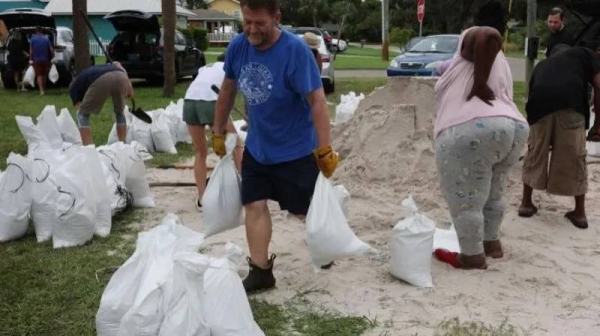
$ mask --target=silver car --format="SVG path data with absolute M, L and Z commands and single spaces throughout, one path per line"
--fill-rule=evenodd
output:
M 321 36 L 317 36 L 320 42 L 319 48 L 318 50 L 321 56 L 322 60 L 322 66 L 321 77 L 323 84 L 325 93 L 331 93 L 335 91 L 335 73 L 334 64 L 336 55 L 331 53 L 327 47 L 324 40 Z M 304 34 L 297 34 L 297 36 L 302 37 Z

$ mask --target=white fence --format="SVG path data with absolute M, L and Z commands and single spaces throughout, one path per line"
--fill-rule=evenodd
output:
M 104 56 L 104 55 L 100 46 L 95 40 L 90 40 L 89 42 L 90 54 L 93 56 Z M 107 48 L 109 43 L 112 41 L 108 40 L 105 40 L 101 39 L 102 45 L 103 43 L 104 48 Z
M 208 33 L 207 36 L 208 40 L 210 43 L 227 42 L 231 41 L 236 34 L 237 36 L 237 33 Z

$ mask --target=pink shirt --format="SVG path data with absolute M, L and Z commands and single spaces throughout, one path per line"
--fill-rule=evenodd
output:
M 496 99 L 492 101 L 493 107 L 487 104 L 477 97 L 473 97 L 469 102 L 466 99 L 471 90 L 473 83 L 474 64 L 463 58 L 459 52 L 451 62 L 447 62 L 448 67 L 435 85 L 435 90 L 438 103 L 434 128 L 434 139 L 442 132 L 451 127 L 479 118 L 486 117 L 505 116 L 526 123 L 526 119 L 522 115 L 513 101 L 513 82 L 510 67 L 502 51 L 497 56 L 493 64 L 487 84 L 494 93 Z M 462 32 L 459 42 L 459 50 L 465 35 L 471 28 Z

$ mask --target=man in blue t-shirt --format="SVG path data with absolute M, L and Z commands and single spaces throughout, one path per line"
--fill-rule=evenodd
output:
M 99 113 L 103 107 L 106 100 L 111 96 L 112 100 L 116 123 L 116 130 L 119 141 L 125 142 L 127 129 L 124 113 L 126 98 L 132 98 L 134 93 L 132 85 L 125 70 L 120 63 L 116 62 L 110 64 L 99 65 L 88 67 L 77 75 L 69 87 L 69 91 L 70 97 L 77 111 L 78 123 L 83 145 L 93 144 L 90 120 L 90 115 Z
M 37 27 L 34 34 L 31 39 L 30 44 L 30 63 L 34 68 L 38 86 L 40 91 L 40 95 L 44 95 L 46 86 L 47 78 L 51 66 L 51 62 L 55 54 L 54 49 L 48 37 L 43 34 L 43 30 L 41 27 Z
M 226 52 L 225 69 L 226 75 L 217 101 L 213 135 L 213 148 L 219 156 L 225 155 L 225 127 L 238 89 L 242 92 L 248 108 L 249 128 L 242 164 L 242 200 L 246 213 L 245 224 L 250 253 L 250 272 L 243 282 L 247 293 L 275 287 L 275 279 L 272 272 L 274 255 L 269 258 L 268 251 L 272 230 L 271 219 L 267 200 L 278 201 L 281 209 L 300 217 L 306 216 L 320 170 L 327 178 L 332 175 L 338 163 L 338 157 L 331 147 L 330 124 L 327 104 L 316 62 L 307 44 L 300 37 L 277 28 L 281 16 L 277 0 L 241 0 L 240 4 L 243 15 L 244 34 L 240 34 L 231 41 Z

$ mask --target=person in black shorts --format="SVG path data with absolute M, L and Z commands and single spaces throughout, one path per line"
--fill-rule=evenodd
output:
M 216 106 L 213 128 L 213 150 L 220 156 L 225 155 L 225 132 L 230 112 L 234 105 L 237 89 L 242 92 L 248 107 L 250 125 L 242 162 L 242 200 L 246 214 L 245 223 L 250 255 L 249 261 L 250 271 L 243 283 L 247 293 L 273 288 L 275 284 L 273 273 L 274 254 L 269 259 L 269 247 L 272 231 L 272 223 L 267 200 L 277 201 L 281 209 L 301 218 L 307 215 L 317 178 L 320 172 L 326 177 L 332 176 L 338 162 L 338 155 L 331 149 L 330 124 L 327 104 L 318 67 L 306 42 L 296 35 L 276 27 L 281 17 L 278 0 L 241 0 L 244 24 L 244 34 L 237 35 L 229 44 L 224 67 L 225 75 Z
M 24 34 L 20 29 L 13 32 L 13 36 L 8 45 L 8 54 L 7 61 L 9 68 L 13 71 L 14 75 L 15 84 L 17 91 L 21 90 L 26 91 L 23 79 L 24 72 L 27 67 L 29 54 L 25 51 L 29 49 L 27 40 Z

